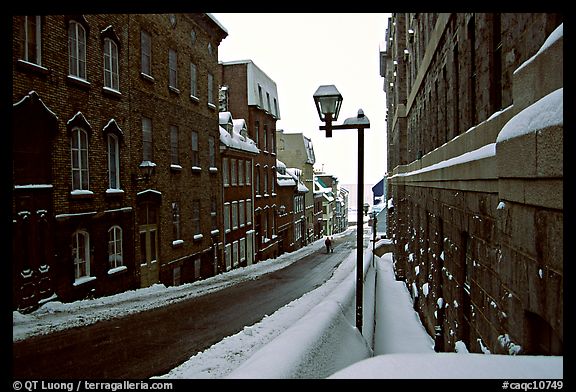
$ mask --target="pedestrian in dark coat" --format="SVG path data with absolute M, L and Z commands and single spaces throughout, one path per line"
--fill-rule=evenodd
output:
M 331 241 L 329 237 L 327 237 L 325 241 L 326 250 L 327 252 L 325 253 L 330 253 L 331 245 Z

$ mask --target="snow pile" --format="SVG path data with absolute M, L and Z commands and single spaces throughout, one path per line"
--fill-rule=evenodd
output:
M 547 95 L 520 112 L 507 122 L 498 135 L 497 139 L 497 143 L 547 128 L 555 126 L 563 126 L 563 87 Z

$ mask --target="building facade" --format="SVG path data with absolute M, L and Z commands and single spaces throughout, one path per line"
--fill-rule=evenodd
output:
M 276 178 L 276 122 L 280 117 L 278 96 L 275 82 L 261 70 L 251 60 L 220 63 L 223 89 L 223 109 L 232 113 L 237 118 L 245 119 L 248 130 L 248 137 L 254 141 L 260 152 L 254 159 L 253 166 L 254 196 L 254 229 L 256 233 L 256 247 L 257 251 L 256 260 L 264 260 L 277 257 L 279 253 L 279 241 L 276 230 L 277 205 Z
M 288 133 L 283 130 L 277 130 L 276 135 L 278 146 L 277 152 L 279 159 L 283 161 L 287 166 L 300 169 L 302 173 L 302 180 L 305 186 L 310 191 L 305 193 L 304 198 L 304 230 L 302 235 L 304 245 L 317 239 L 314 232 L 314 200 L 313 189 L 315 156 L 312 140 L 301 133 Z
M 13 305 L 15 309 L 30 310 L 50 299 L 66 301 L 111 294 L 159 282 L 171 284 L 212 273 L 219 233 L 212 234 L 210 218 L 211 199 L 220 195 L 221 176 L 216 165 L 213 172 L 210 137 L 218 140 L 218 115 L 210 103 L 210 90 L 219 84 L 217 47 L 228 32 L 209 14 L 145 15 L 94 15 L 13 16 L 13 84 L 12 139 Z M 191 134 L 195 130 L 203 135 L 199 137 L 199 171 L 191 163 L 194 147 Z M 183 197 L 181 189 L 187 189 L 194 197 Z M 198 81 L 194 92 L 194 73 Z
M 497 13 L 491 14 L 396 13 L 389 21 L 381 67 L 387 99 L 388 151 L 388 236 L 395 241 L 394 262 L 397 279 L 405 280 L 424 325 L 436 339 L 436 351 L 453 351 L 457 342 L 464 342 L 470 352 L 516 353 L 558 355 L 563 353 L 563 202 L 562 135 L 563 53 L 561 16 L 554 14 Z M 543 113 L 549 121 L 530 122 Z M 546 112 L 555 107 L 554 116 Z

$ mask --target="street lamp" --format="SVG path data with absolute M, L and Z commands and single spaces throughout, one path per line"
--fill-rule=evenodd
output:
M 361 333 L 362 331 L 363 279 L 363 204 L 364 196 L 363 191 L 364 173 L 364 129 L 369 128 L 370 124 L 369 120 L 360 108 L 356 117 L 346 119 L 342 125 L 336 125 L 331 122 L 337 120 L 343 98 L 342 96 L 334 85 L 322 85 L 316 91 L 313 96 L 320 120 L 326 123 L 318 129 L 326 131 L 326 137 L 332 137 L 332 130 L 349 129 L 358 129 L 358 169 L 357 192 L 357 237 L 356 256 L 357 260 L 356 267 L 356 326 Z

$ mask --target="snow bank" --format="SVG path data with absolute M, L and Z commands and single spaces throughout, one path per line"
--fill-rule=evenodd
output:
M 228 376 L 227 378 L 259 379 L 264 378 L 278 379 L 297 378 L 325 378 L 337 371 L 361 360 L 372 356 L 372 350 L 366 339 L 355 326 L 355 253 L 351 253 L 338 269 L 334 276 L 325 286 L 337 285 L 323 300 L 292 326 L 257 352 Z M 364 254 L 364 269 L 367 282 L 375 275 L 368 273 L 371 259 Z M 373 319 L 369 317 L 363 320 L 368 332 L 364 334 L 371 340 Z M 365 289 L 368 293 L 364 298 L 373 303 L 373 295 L 374 285 L 366 284 Z M 365 314 L 373 314 L 373 307 L 364 308 Z M 314 291 L 306 295 L 318 296 Z
M 504 379 L 563 379 L 563 357 L 533 356 L 518 356 L 448 353 L 413 354 L 407 353 L 395 354 L 381 355 L 361 361 L 332 375 L 330 378 L 343 379 L 349 378 L 360 379 Z

